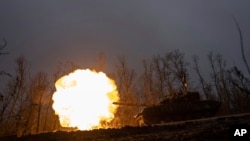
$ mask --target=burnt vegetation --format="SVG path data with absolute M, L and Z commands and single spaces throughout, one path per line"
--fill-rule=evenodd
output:
M 173 50 L 162 55 L 158 55 L 142 60 L 142 72 L 137 72 L 129 66 L 124 56 L 117 57 L 117 62 L 114 67 L 114 71 L 108 74 L 116 82 L 120 96 L 120 101 L 127 103 L 138 103 L 150 105 L 157 104 L 165 98 L 174 99 L 179 97 L 189 91 L 198 91 L 203 99 L 220 101 L 222 104 L 218 115 L 225 115 L 250 112 L 250 83 L 250 79 L 236 66 L 228 66 L 226 61 L 221 54 L 208 53 L 207 59 L 211 68 L 204 73 L 200 68 L 199 56 L 194 56 L 192 62 L 187 62 L 184 53 L 178 50 Z M 0 136 L 14 135 L 21 136 L 31 134 L 37 134 L 45 132 L 50 132 L 62 129 L 59 124 L 58 119 L 52 108 L 52 95 L 55 90 L 54 86 L 54 82 L 63 75 L 64 75 L 80 67 L 72 63 L 59 63 L 56 72 L 51 76 L 43 72 L 31 73 L 30 64 L 23 55 L 15 59 L 15 73 L 11 74 L 0 69 L 0 77 L 8 77 L 5 88 L 1 90 L 0 97 Z M 110 127 L 138 126 L 138 122 L 133 117 L 143 109 L 139 106 L 120 106 L 113 121 L 109 123 Z M 98 56 L 97 65 L 92 67 L 102 72 L 105 68 L 105 57 L 103 53 Z M 7 45 L 7 41 L 3 39 L 0 45 L 0 55 L 8 55 L 5 49 Z M 244 55 L 244 64 L 248 64 Z M 241 49 L 243 52 L 243 44 L 241 44 Z M 203 75 L 208 73 L 209 76 Z

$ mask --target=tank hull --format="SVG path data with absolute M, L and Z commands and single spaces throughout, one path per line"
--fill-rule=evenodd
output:
M 166 103 L 159 105 L 152 106 L 144 108 L 142 112 L 137 115 L 136 118 L 142 120 L 144 124 L 150 125 L 152 124 L 156 124 L 169 122 L 176 121 L 189 120 L 193 119 L 204 118 L 213 116 L 217 113 L 220 106 L 220 102 L 209 100 L 205 100 L 207 101 L 198 101 L 182 102 L 170 103 Z

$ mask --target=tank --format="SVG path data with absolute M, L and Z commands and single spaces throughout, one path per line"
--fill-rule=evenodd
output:
M 126 106 L 144 106 L 143 110 L 135 116 L 135 119 L 138 120 L 139 124 L 142 125 L 148 125 L 164 123 L 172 122 L 176 121 L 180 121 L 196 119 L 211 117 L 215 115 L 218 111 L 220 107 L 221 103 L 217 101 L 211 100 L 201 100 L 198 92 L 187 92 L 184 94 L 180 93 L 175 96 L 177 97 L 167 98 L 166 98 L 160 102 L 161 103 L 155 105 L 139 104 L 129 103 L 115 102 L 112 104 L 116 104 Z

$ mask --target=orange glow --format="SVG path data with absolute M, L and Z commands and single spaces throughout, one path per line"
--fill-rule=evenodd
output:
M 64 127 L 75 127 L 81 130 L 89 130 L 97 128 L 106 128 L 107 124 L 103 125 L 102 122 L 110 122 L 114 118 L 114 114 L 116 111 L 117 107 L 111 103 L 119 100 L 118 94 L 115 83 L 112 79 L 108 78 L 105 73 L 101 72 L 97 72 L 87 69 L 85 70 L 76 70 L 68 75 L 64 76 L 57 80 L 55 84 L 56 90 L 52 97 L 54 102 L 53 104 L 53 108 L 55 112 L 59 117 L 60 124 Z

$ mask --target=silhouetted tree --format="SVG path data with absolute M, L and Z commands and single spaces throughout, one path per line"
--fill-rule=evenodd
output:
M 140 82 L 140 92 L 138 93 L 142 93 L 141 100 L 142 98 L 144 102 L 148 104 L 154 104 L 158 102 L 157 98 L 161 97 L 159 96 L 161 95 L 155 95 L 155 86 L 154 69 L 154 65 L 152 61 L 153 60 L 143 60 L 143 71 Z
M 136 93 L 135 89 L 136 75 L 134 70 L 129 68 L 125 59 L 125 57 L 118 57 L 118 62 L 116 66 L 114 77 L 116 81 L 118 92 L 119 90 L 120 101 L 127 103 L 135 103 L 139 102 L 137 100 Z M 120 125 L 117 126 L 133 125 L 136 125 L 136 123 L 134 119 L 133 120 L 134 115 L 138 112 L 136 108 L 136 107 L 127 106 L 123 106 L 119 108 L 116 114 L 116 118 L 114 122 L 118 122 Z
M 28 134 L 33 134 L 41 132 L 43 130 L 44 118 L 43 106 L 44 102 L 44 97 L 49 85 L 47 77 L 45 73 L 37 73 L 33 79 L 30 75 L 29 64 L 25 57 L 21 56 L 15 60 L 16 66 L 17 64 L 16 70 L 16 74 L 13 74 L 6 88 L 4 100 L 1 106 L 1 114 L 0 123 L 1 129 L 5 129 L 0 134 L 16 134 L 20 136 Z
M 188 64 L 185 60 L 184 58 L 184 54 L 182 53 L 178 50 L 175 50 L 171 52 L 167 52 L 164 56 L 159 56 L 159 55 L 154 57 L 150 60 L 146 61 L 144 60 L 143 62 L 144 70 L 142 78 L 143 82 L 143 87 L 142 89 L 145 96 L 146 97 L 151 97 L 153 98 L 151 102 L 156 103 L 163 98 L 168 97 L 175 97 L 180 95 L 178 94 L 186 94 L 186 93 L 188 86 L 188 75 L 187 68 Z M 149 95 L 151 96 L 146 96 Z
M 198 76 L 199 81 L 198 79 L 200 86 L 201 84 L 202 91 L 205 96 L 206 99 L 213 99 L 212 88 L 212 87 L 211 83 L 210 83 L 204 79 L 204 78 L 201 73 L 199 66 L 199 60 L 198 56 L 193 56 L 193 68 Z
M 102 52 L 101 51 L 98 55 L 97 59 L 97 63 L 96 63 L 95 67 L 93 67 L 97 72 L 102 71 L 104 71 L 105 65 L 106 67 L 106 58 L 104 53 Z
M 41 124 L 45 124 L 44 122 L 46 119 L 44 111 L 45 103 L 47 101 L 44 101 L 47 95 L 46 96 L 46 92 L 48 92 L 48 88 L 49 84 L 47 76 L 45 73 L 40 72 L 36 74 L 30 81 L 31 82 L 29 86 L 29 93 L 31 96 L 32 103 L 30 109 L 31 109 L 29 115 L 27 122 L 29 122 L 25 125 L 29 126 L 30 131 L 28 131 L 32 134 L 35 134 L 40 132 L 42 131 L 44 126 Z M 44 118 L 41 118 L 42 117 Z
M 13 76 L 7 86 L 7 89 L 5 95 L 5 100 L 3 104 L 2 112 L 2 117 L 1 124 L 6 130 L 5 129 L 6 132 L 19 133 L 23 128 L 22 124 L 24 123 L 26 119 L 25 117 L 27 112 L 30 105 L 29 97 L 30 99 L 30 97 L 27 92 L 27 88 L 29 76 L 29 66 L 26 59 L 22 56 L 19 56 L 15 61 L 17 66 L 16 70 L 16 74 L 14 75 Z
M 231 111 L 234 112 L 238 113 L 243 112 L 249 112 L 250 110 L 250 104 L 249 106 L 250 98 L 250 83 L 249 79 L 245 77 L 241 71 L 240 71 L 236 66 L 228 70 L 228 78 L 229 82 L 228 84 L 230 87 L 231 97 Z
M 217 96 L 222 103 L 221 112 L 220 114 L 226 114 L 237 113 L 241 112 L 248 111 L 249 107 L 247 103 L 249 103 L 249 88 L 250 84 L 249 81 L 237 67 L 228 68 L 226 61 L 220 54 L 214 55 L 211 51 L 208 55 L 208 59 L 210 64 L 211 70 L 210 75 L 211 73 L 211 78 L 209 81 L 205 81 L 202 75 L 201 74 L 198 64 L 198 58 L 196 57 L 193 58 L 194 64 L 194 68 L 198 76 L 203 92 L 206 96 L 207 99 L 211 98 L 213 99 L 217 99 L 213 96 Z

